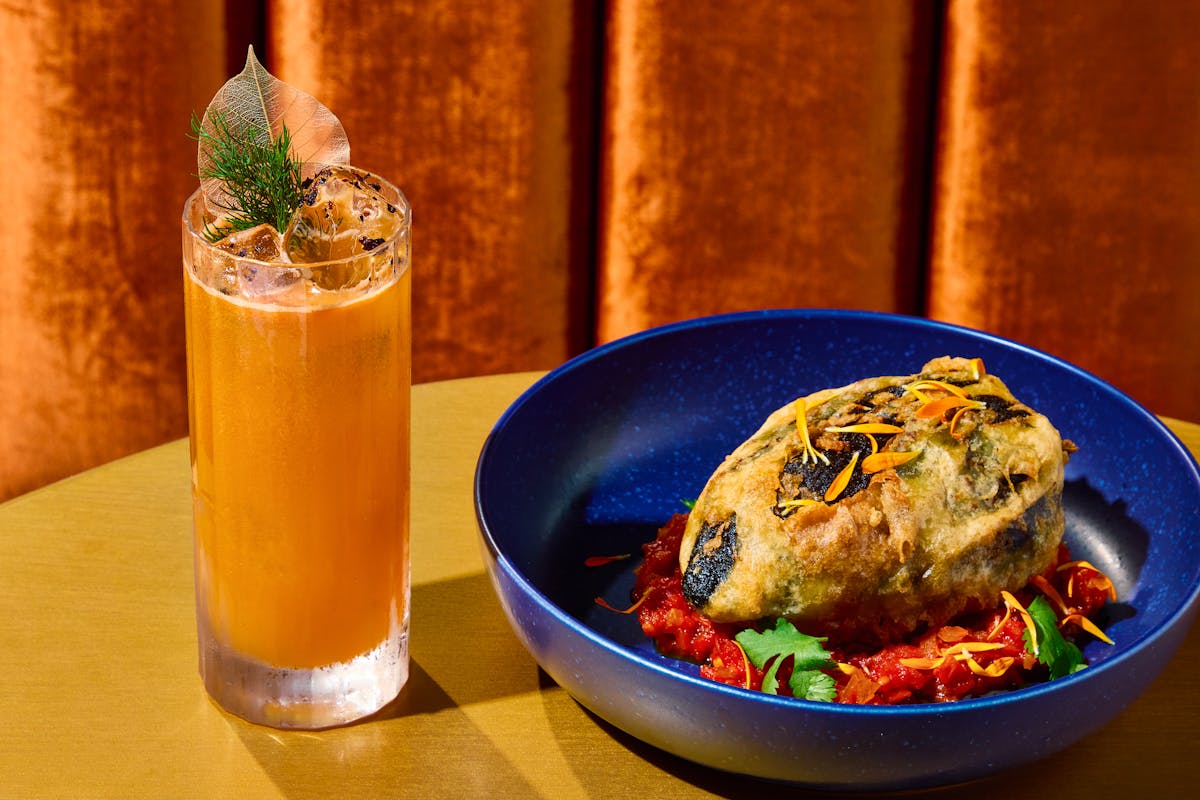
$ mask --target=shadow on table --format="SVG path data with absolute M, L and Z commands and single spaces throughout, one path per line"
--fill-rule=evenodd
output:
M 654 747 L 618 729 L 569 698 L 565 691 L 543 691 L 542 695 L 551 726 L 556 730 L 579 730 L 578 721 L 567 718 L 581 715 L 593 723 L 596 741 L 591 743 L 592 758 L 571 760 L 580 783 L 605 788 L 594 793 L 594 798 L 645 800 L 644 787 L 650 779 L 662 786 L 664 773 L 679 782 L 669 790 L 676 797 L 697 797 L 696 791 L 731 800 L 844 800 L 851 797 L 931 797 L 941 800 L 1011 800 L 1015 797 L 1080 797 L 1080 787 L 1087 787 L 1086 795 L 1096 797 L 1173 796 L 1176 788 L 1194 784 L 1195 763 L 1176 763 L 1171 770 L 1152 773 L 1130 769 L 1130 764 L 1149 762 L 1156 744 L 1137 732 L 1152 729 L 1156 720 L 1164 720 L 1161 706 L 1171 701 L 1159 696 L 1169 691 L 1159 683 L 1143 701 L 1126 710 L 1103 730 L 1042 761 L 966 783 L 931 789 L 896 792 L 852 793 L 814 790 L 747 777 L 696 764 Z M 1142 754 L 1122 752 L 1115 758 L 1113 750 L 1130 741 L 1138 741 Z M 1191 726 L 1172 717 L 1166 727 L 1166 735 L 1181 735 L 1180 728 Z M 1200 629 L 1192 632 L 1190 647 L 1200 650 Z M 538 670 L 545 688 L 557 686 L 551 677 Z M 622 786 L 613 786 L 613 775 L 621 775 Z M 1194 696 L 1187 705 L 1197 706 Z
M 1029 767 L 1036 772 L 1016 771 L 967 783 L 938 788 L 895 792 L 868 792 L 822 791 L 772 782 L 726 772 L 694 763 L 653 747 L 629 735 L 579 706 L 578 711 L 588 716 L 595 725 L 624 749 L 656 770 L 669 774 L 681 782 L 718 797 L 734 800 L 844 800 L 849 797 L 881 798 L 890 797 L 933 797 L 948 800 L 959 798 L 975 800 L 1009 800 L 1014 797 L 1023 797 L 1036 786 L 1039 796 L 1053 796 L 1040 794 L 1044 784 L 1040 764 Z M 612 765 L 598 759 L 588 762 L 576 762 L 579 779 L 584 782 L 602 782 L 605 774 L 612 775 Z M 604 798 L 639 797 L 633 786 L 627 793 L 603 793 Z
M 441 797 L 450 786 L 462 797 L 490 797 L 495 786 L 505 786 L 511 796 L 536 797 L 537 793 L 465 709 L 471 706 L 538 690 L 537 667 L 512 633 L 483 574 L 414 586 L 410 678 L 398 698 L 372 717 L 346 727 L 320 732 L 286 732 L 229 720 L 247 750 L 284 795 L 292 799 L 335 796 L 340 798 Z
M 283 796 L 294 800 L 335 797 L 342 798 L 439 797 L 450 786 L 464 797 L 487 797 L 492 783 L 517 788 L 518 793 L 531 798 L 537 794 L 505 757 L 463 711 L 444 701 L 425 670 L 415 669 L 410 689 L 397 702 L 397 708 L 408 710 L 405 716 L 377 719 L 339 729 L 314 733 L 283 732 L 231 720 L 244 746 Z

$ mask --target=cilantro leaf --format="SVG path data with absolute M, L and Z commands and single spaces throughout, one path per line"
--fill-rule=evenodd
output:
M 1049 667 L 1050 679 L 1056 679 L 1086 668 L 1082 654 L 1077 646 L 1063 638 L 1057 626 L 1057 618 L 1053 609 L 1044 597 L 1039 596 L 1032 601 L 1027 608 L 1037 633 L 1038 646 L 1036 650 L 1031 646 L 1029 630 L 1023 631 L 1023 639 L 1027 650 L 1035 655 L 1039 662 Z
M 778 694 L 779 684 L 778 669 L 789 656 L 793 659 L 793 671 L 789 683 L 794 696 L 811 700 L 831 701 L 837 693 L 833 679 L 820 670 L 835 666 L 823 644 L 827 639 L 802 634 L 787 620 L 779 617 L 774 628 L 758 632 L 747 628 L 734 637 L 742 647 L 750 661 L 759 669 L 772 662 L 763 679 L 763 691 L 770 694 Z
M 789 682 L 794 696 L 816 701 L 833 702 L 836 697 L 836 685 L 834 679 L 826 673 L 816 670 L 807 670 L 802 672 L 794 671 Z

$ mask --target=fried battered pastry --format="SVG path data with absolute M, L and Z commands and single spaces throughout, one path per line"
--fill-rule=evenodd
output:
M 1044 416 L 1017 401 L 999 378 L 986 374 L 980 360 L 945 357 L 929 361 L 918 375 L 870 378 L 801 398 L 774 412 L 756 433 L 729 455 L 709 480 L 690 515 L 680 553 L 685 598 L 714 621 L 744 621 L 785 616 L 803 630 L 839 638 L 886 639 L 946 621 L 960 612 L 996 606 L 1002 590 L 1016 591 L 1052 562 L 1065 527 L 1061 499 L 1064 463 L 1073 449 Z

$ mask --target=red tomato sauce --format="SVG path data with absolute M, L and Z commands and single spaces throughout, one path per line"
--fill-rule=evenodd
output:
M 963 615 L 943 626 L 923 631 L 881 647 L 847 642 L 827 645 L 838 668 L 828 671 L 837 685 L 837 702 L 884 705 L 920 702 L 946 702 L 1046 680 L 1045 669 L 1024 646 L 1025 622 L 1004 604 L 994 610 Z M 765 670 L 753 666 L 733 637 L 753 624 L 715 623 L 689 606 L 682 593 L 678 555 L 688 515 L 680 514 L 671 518 L 659 531 L 656 539 L 643 545 L 643 558 L 632 594 L 642 630 L 662 654 L 698 663 L 705 679 L 761 691 Z M 1057 561 L 1014 597 L 1025 607 L 1040 593 L 1056 604 L 1060 618 L 1074 613 L 1089 618 L 1112 597 L 1112 584 L 1105 575 L 1086 563 L 1072 562 L 1065 546 L 1060 546 Z M 779 693 L 789 695 L 790 664 L 782 664 Z M 1062 631 L 1069 636 L 1076 630 L 1070 623 Z

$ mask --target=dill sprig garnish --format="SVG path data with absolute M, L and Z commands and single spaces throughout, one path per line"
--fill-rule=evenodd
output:
M 273 141 L 261 128 L 250 126 L 243 132 L 233 130 L 224 112 L 210 112 L 208 126 L 194 112 L 191 120 L 192 136 L 203 147 L 208 145 L 210 166 L 202 171 L 198 178 L 220 180 L 231 202 L 219 206 L 228 213 L 220 226 L 206 225 L 205 237 L 214 242 L 233 232 L 249 229 L 264 223 L 272 224 L 281 233 L 285 231 L 295 210 L 301 202 L 301 163 L 291 155 L 291 136 L 285 125 Z M 270 144 L 261 144 L 259 139 L 266 139 Z

